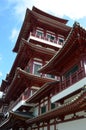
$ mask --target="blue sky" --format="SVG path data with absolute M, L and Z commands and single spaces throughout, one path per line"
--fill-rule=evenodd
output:
M 68 25 L 72 26 L 74 22 L 75 21 L 79 22 L 82 27 L 86 28 L 86 9 L 85 4 L 86 6 L 86 1 L 84 0 L 81 1 L 77 0 L 71 0 L 73 1 L 67 0 L 51 0 L 53 1 L 47 0 L 0 0 L 0 84 L 2 83 L 2 79 L 6 79 L 5 78 L 8 72 L 9 73 L 13 63 L 16 56 L 16 53 L 13 53 L 12 51 L 16 42 L 18 35 L 22 25 L 25 14 L 26 8 L 32 9 L 32 7 L 33 5 L 44 11 L 56 16 L 59 17 L 65 18 L 69 20 Z

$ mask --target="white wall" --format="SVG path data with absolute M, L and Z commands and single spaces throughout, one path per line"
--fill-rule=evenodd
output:
M 65 122 L 67 123 L 62 123 L 57 125 L 57 130 L 86 130 L 86 118 L 82 119 L 73 121 Z
M 38 107 L 35 107 L 33 110 L 33 114 L 36 116 L 38 116 Z
M 51 102 L 53 103 L 57 101 L 70 94 L 71 94 L 72 91 L 72 93 L 78 90 L 83 87 L 84 87 L 86 81 L 86 77 L 84 78 L 72 85 L 66 89 L 65 89 L 59 93 L 55 95 L 51 98 Z
M 44 127 L 44 130 L 47 130 L 47 127 Z
M 50 128 L 50 130 L 54 130 L 54 125 L 51 125 Z

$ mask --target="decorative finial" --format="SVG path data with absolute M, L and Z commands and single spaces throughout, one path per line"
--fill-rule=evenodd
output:
M 80 26 L 79 22 L 75 21 L 73 25 L 74 26 Z

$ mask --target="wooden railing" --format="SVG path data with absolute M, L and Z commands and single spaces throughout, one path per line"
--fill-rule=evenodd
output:
M 63 46 L 64 45 L 64 41 L 63 43 L 58 41 L 59 40 L 54 39 L 53 41 L 52 39 L 39 35 L 41 36 L 36 35 L 38 34 L 30 33 L 30 36 L 35 36 L 33 37 L 39 38 L 43 40 L 44 40 L 55 43 L 56 44 Z
M 22 99 L 22 94 L 18 99 L 11 104 L 10 103 L 8 111 L 12 110 Z
M 69 77 L 64 79 L 60 84 L 60 89 L 61 91 L 66 88 L 67 88 L 80 80 L 86 76 L 85 73 L 85 72 L 84 68 L 81 68 L 73 74 L 69 76 Z
M 85 77 L 86 77 L 85 70 L 84 68 L 80 68 L 80 69 L 71 75 L 67 78 L 66 78 L 61 82 L 57 85 L 59 85 L 58 88 L 59 86 L 59 91 L 57 90 L 56 92 L 57 87 L 55 90 L 55 93 L 53 94 L 56 94 L 61 91 L 69 87 L 79 81 Z M 19 98 L 9 107 L 9 110 L 13 110 L 11 109 L 16 106 L 19 102 L 26 99 L 30 97 L 30 92 L 31 91 L 27 90 L 22 94 L 21 94 Z M 57 91 L 58 91 L 58 92 L 57 93 Z
M 15 103 L 10 104 L 9 107 L 8 111 L 12 110 L 20 101 L 25 100 L 28 98 L 29 98 L 30 94 L 28 91 L 29 90 L 26 91 L 20 95 L 20 97 L 15 101 L 13 102 Z

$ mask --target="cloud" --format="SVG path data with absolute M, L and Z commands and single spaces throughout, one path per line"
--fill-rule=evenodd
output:
M 24 19 L 25 13 L 27 8 L 31 9 L 34 3 L 35 3 L 34 0 L 7 0 L 10 6 L 8 7 L 12 7 L 13 15 L 15 15 L 18 19 L 18 20 L 22 21 Z
M 62 1 L 64 0 L 51 0 L 53 1 L 47 0 L 8 0 L 8 1 L 12 6 L 13 4 L 13 10 L 16 16 L 19 16 L 20 19 L 23 19 L 25 14 L 26 9 L 27 7 L 31 9 L 33 5 L 41 9 L 42 10 L 52 13 L 54 15 L 63 17 L 65 15 L 72 19 L 78 19 L 82 18 L 86 16 L 85 5 L 86 1 L 84 0 L 78 1 L 80 0 L 71 0 L 73 1 L 66 0 Z
M 12 42 L 15 42 L 18 36 L 19 32 L 20 31 L 16 28 L 14 28 L 11 33 L 11 34 L 9 38 Z

